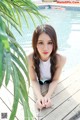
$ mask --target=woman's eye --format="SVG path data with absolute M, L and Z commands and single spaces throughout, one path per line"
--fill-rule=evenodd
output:
M 54 44 L 51 42 L 47 43 L 50 44 Z
M 39 42 L 38 44 L 43 44 L 43 42 Z

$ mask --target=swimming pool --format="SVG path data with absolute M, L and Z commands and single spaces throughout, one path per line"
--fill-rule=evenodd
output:
M 44 20 L 43 19 L 43 23 L 47 23 L 53 26 L 55 29 L 57 33 L 58 39 L 58 45 L 59 49 L 58 50 L 67 57 L 67 62 L 65 66 L 66 70 L 70 69 L 75 66 L 79 64 L 80 64 L 80 57 L 79 53 L 80 49 L 79 44 L 80 46 L 80 11 L 76 11 L 63 9 L 49 9 L 45 8 L 47 9 L 40 9 L 39 11 L 43 14 L 49 17 L 48 21 Z M 25 51 L 26 53 L 30 53 L 28 52 L 31 51 L 31 41 L 32 35 L 34 28 L 34 26 L 31 20 L 29 20 L 30 22 L 30 27 L 31 25 L 30 29 L 28 29 L 26 28 L 24 20 L 22 20 L 23 26 L 23 37 L 22 37 L 19 35 L 16 36 L 16 37 L 18 41 Z M 38 26 L 38 24 L 39 24 L 36 19 L 35 20 Z

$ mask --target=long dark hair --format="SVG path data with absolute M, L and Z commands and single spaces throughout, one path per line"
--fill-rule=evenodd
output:
M 48 35 L 50 36 L 48 37 L 50 37 L 52 41 L 54 46 L 52 52 L 50 56 L 51 68 L 50 67 L 51 75 L 51 81 L 53 77 L 56 69 L 56 64 L 57 60 L 56 56 L 56 52 L 58 48 L 57 43 L 57 37 L 56 33 L 54 29 L 51 25 L 43 24 L 45 25 L 41 25 L 37 27 L 34 31 L 32 39 L 32 46 L 34 51 L 33 55 L 33 59 L 34 63 L 35 71 L 39 80 L 40 80 L 40 67 L 39 69 L 40 59 L 39 54 L 37 48 L 38 36 L 39 38 L 40 34 L 44 32 L 45 33 Z

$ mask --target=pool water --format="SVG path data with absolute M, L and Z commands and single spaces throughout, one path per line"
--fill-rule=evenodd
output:
M 80 11 L 73 11 L 62 9 L 61 10 L 57 9 L 45 9 L 43 10 L 44 9 L 40 10 L 41 14 L 47 15 L 46 16 L 50 19 L 46 20 L 43 20 L 43 23 L 47 23 L 51 25 L 55 28 L 57 34 L 58 42 L 58 51 L 62 53 L 60 54 L 64 54 L 67 58 L 67 61 L 65 66 L 66 70 L 70 69 L 79 64 L 80 64 L 80 46 L 79 48 L 80 44 Z M 34 30 L 35 27 L 34 26 L 32 22 L 29 18 L 29 17 L 28 15 L 29 24 L 30 28 L 28 30 L 27 27 L 26 28 L 25 23 L 23 19 L 22 18 L 23 30 L 23 37 L 22 37 L 19 35 L 14 31 L 14 33 L 16 34 L 15 38 L 16 37 L 20 45 L 22 46 L 26 53 L 28 53 L 31 49 L 31 42 L 32 34 Z M 38 25 L 40 24 L 35 17 L 36 24 Z

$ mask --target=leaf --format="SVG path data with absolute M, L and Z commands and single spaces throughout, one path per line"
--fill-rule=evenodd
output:
M 10 116 L 10 120 L 14 120 L 16 113 L 19 101 L 19 95 L 20 97 L 19 90 L 19 78 L 15 65 L 13 63 L 12 67 L 13 66 L 12 76 L 14 85 L 14 100 L 12 108 L 12 111 Z
M 5 73 L 4 60 L 4 52 L 6 48 L 8 51 L 9 47 L 7 43 L 7 39 L 5 31 L 5 23 L 3 22 L 1 16 L 0 18 L 0 88 L 2 85 L 4 75 L 5 77 Z M 6 45 L 5 42 L 4 41 L 6 41 Z
M 15 41 L 16 40 L 13 34 L 6 25 L 6 32 L 9 38 L 10 40 L 10 38 L 14 40 Z
M 25 65 L 26 65 L 26 67 L 28 67 L 28 60 L 27 60 L 27 57 L 24 50 L 22 48 L 16 41 L 13 41 L 11 40 L 12 44 L 11 44 L 11 47 L 14 51 L 20 51 L 21 54 L 22 54 L 22 56 L 24 56 L 22 57 L 23 60 L 23 57 L 24 57 L 26 60 L 25 60 Z M 14 44 L 16 46 L 16 48 L 12 44 Z M 17 49 L 16 49 L 17 48 Z
M 11 60 L 11 54 L 10 53 L 6 53 L 5 64 L 5 68 L 6 66 L 5 71 L 6 69 L 5 82 L 6 86 L 7 86 L 10 79 L 11 71 L 12 64 L 10 63 L 12 63 Z
M 0 35 L 1 38 L 2 36 L 2 40 L 4 47 L 6 50 L 7 51 L 9 52 L 10 50 L 10 48 L 8 40 L 6 36 L 2 35 Z
M 30 110 L 29 103 L 23 99 L 23 96 L 21 91 L 20 94 L 20 99 L 23 105 L 24 113 L 24 120 L 33 120 L 34 119 L 33 115 Z
M 0 15 L 0 34 L 5 32 L 5 24 Z
M 0 39 L 0 88 L 2 86 L 3 78 L 3 53 L 4 55 L 3 50 L 4 49 L 3 44 L 1 40 L 1 37 Z
M 12 49 L 12 51 L 15 51 L 15 54 L 14 54 L 14 52 L 12 53 L 12 57 L 16 63 L 18 64 L 19 67 L 20 67 L 20 69 L 22 69 L 26 76 L 27 79 L 30 87 L 30 80 L 29 80 L 29 74 L 28 74 L 29 70 L 28 70 L 28 60 L 27 60 L 26 54 L 25 54 L 24 50 L 20 47 L 20 45 L 15 41 L 15 42 L 11 40 L 10 45 Z M 15 55 L 16 54 L 16 55 Z
M 25 101 L 23 101 L 24 114 L 24 116 L 25 120 L 33 120 L 33 116 L 31 112 L 27 102 Z M 27 114 L 26 115 L 26 113 L 27 113 Z
M 19 59 L 12 53 L 11 55 L 14 62 L 17 63 L 17 64 L 19 68 L 22 73 L 25 73 L 26 77 L 27 79 L 28 77 L 28 72 L 26 67 L 25 69 L 25 67 L 20 60 L 21 59 Z
M 25 52 L 21 49 L 20 45 L 15 42 L 17 41 L 10 43 L 10 45 L 14 52 L 15 51 L 17 55 L 17 57 L 18 55 L 21 60 L 22 58 L 22 60 L 25 64 L 25 65 L 28 69 L 28 63 L 26 55 L 24 54 Z
M 29 105 L 28 101 L 29 103 L 27 89 L 26 88 L 26 84 L 23 74 L 21 73 L 19 68 L 15 65 L 19 78 L 20 84 L 20 99 L 23 105 L 24 111 L 25 118 L 24 116 L 25 120 L 30 120 L 27 118 L 31 117 L 30 118 L 33 118 L 33 116 L 30 111 Z M 15 64 L 14 62 L 13 64 Z M 34 119 L 30 119 L 32 120 Z M 29 117 L 26 117 L 27 116 Z
M 18 72 L 20 83 L 20 89 L 22 92 L 22 94 L 25 100 L 28 102 L 28 94 L 26 84 L 24 77 L 24 76 L 20 71 L 18 67 L 16 65 L 16 68 Z
M 7 15 L 3 16 L 5 15 L 0 13 L 3 18 L 12 26 L 16 29 L 14 30 L 18 30 L 16 31 L 21 35 L 22 35 L 21 32 L 20 28 L 18 27 L 20 27 L 18 23 L 17 24 L 15 20 L 10 18 L 10 16 L 5 16 Z

